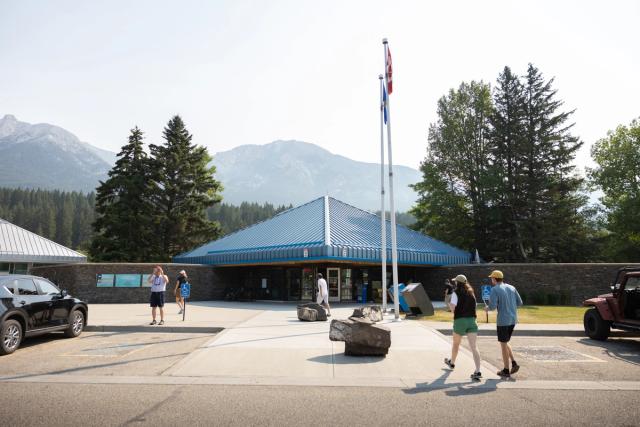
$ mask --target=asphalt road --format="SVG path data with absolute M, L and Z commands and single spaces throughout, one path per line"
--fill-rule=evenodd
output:
M 442 389 L 426 388 L 405 389 L 399 388 L 288 386 L 111 384 L 87 384 L 83 379 L 78 384 L 37 382 L 30 383 L 0 382 L 0 414 L 1 426 L 114 425 L 293 425 L 312 424 L 335 425 L 377 425 L 407 423 L 423 425 L 492 425 L 508 423 L 519 426 L 538 425 L 609 425 L 640 426 L 640 407 L 638 391 L 548 390 L 525 389 L 463 388 L 456 385 L 444 385 Z M 158 333 L 84 333 L 81 337 L 69 340 L 54 334 L 29 340 L 14 355 L 0 357 L 0 376 L 24 378 L 40 374 L 67 376 L 117 376 L 158 377 L 211 338 L 210 334 Z M 599 380 L 640 381 L 640 338 L 617 338 L 601 343 L 577 337 L 515 337 L 512 342 L 522 367 L 517 380 Z M 501 364 L 498 344 L 492 336 L 479 339 L 482 358 L 497 366 Z M 552 349 L 551 356 L 559 350 L 568 351 L 568 360 L 536 360 L 535 349 Z
M 159 426 L 198 425 L 333 425 L 337 426 L 370 425 L 497 425 L 537 426 L 602 425 L 637 426 L 640 422 L 637 392 L 603 392 L 531 390 L 460 391 L 456 389 L 432 390 L 350 388 L 229 386 L 74 385 L 62 384 L 12 384 L 0 388 L 0 418 L 6 426 L 80 426 L 93 425 L 116 426 L 147 425 Z

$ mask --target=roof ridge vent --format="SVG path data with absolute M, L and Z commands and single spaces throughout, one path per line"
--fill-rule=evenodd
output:
M 330 221 L 329 200 L 329 196 L 325 194 L 324 199 L 324 219 L 325 239 L 325 243 L 326 247 L 331 245 L 330 230 Z

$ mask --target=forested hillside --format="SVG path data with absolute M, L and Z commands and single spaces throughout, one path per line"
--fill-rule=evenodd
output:
M 13 189 L 0 188 L 0 217 L 10 222 L 51 240 L 77 250 L 86 250 L 92 236 L 92 229 L 91 225 L 94 220 L 95 197 L 94 193 L 85 194 L 77 192 Z M 220 221 L 223 235 L 236 231 L 258 222 L 266 220 L 289 207 L 283 206 L 276 206 L 266 203 L 262 205 L 257 203 L 243 203 L 239 206 L 222 203 L 206 210 L 208 219 Z

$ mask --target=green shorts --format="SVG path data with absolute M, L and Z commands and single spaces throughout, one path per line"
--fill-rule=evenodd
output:
M 465 335 L 468 333 L 478 333 L 478 328 L 477 323 L 475 317 L 465 317 L 461 318 L 454 319 L 453 332 L 459 335 Z

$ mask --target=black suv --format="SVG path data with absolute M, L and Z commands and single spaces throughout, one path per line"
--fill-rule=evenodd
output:
M 67 337 L 76 337 L 80 335 L 87 323 L 88 307 L 86 303 L 69 295 L 44 278 L 26 275 L 0 276 L 0 355 L 10 354 L 16 350 L 24 338 L 56 331 L 63 331 Z

